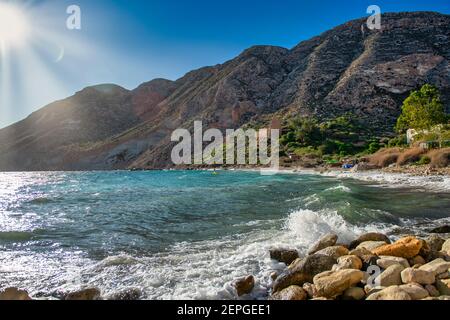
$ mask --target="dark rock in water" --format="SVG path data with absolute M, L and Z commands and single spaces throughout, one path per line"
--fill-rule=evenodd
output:
M 443 245 L 445 242 L 445 240 L 439 236 L 435 234 L 427 238 L 426 241 L 431 250 L 437 252 L 441 250 Z
M 301 286 L 305 283 L 312 283 L 314 276 L 325 271 L 331 270 L 336 261 L 337 260 L 329 256 L 321 255 L 317 254 L 313 254 L 300 261 L 281 274 L 274 282 L 273 287 L 273 292 L 279 291 L 292 285 L 296 285 Z
M 11 301 L 15 301 L 32 300 L 27 291 L 19 289 L 14 287 L 9 287 L 11 288 L 6 288 L 0 291 L 0 301 L 5 301 L 3 300 Z
M 277 261 L 285 263 L 287 265 L 289 265 L 298 258 L 299 258 L 299 255 L 297 250 L 283 249 L 272 249 L 274 250 L 270 250 L 270 258 Z
M 107 300 L 124 301 L 128 301 L 139 300 L 142 296 L 143 294 L 141 289 L 137 288 L 129 288 L 110 295 L 107 298 Z
M 250 294 L 253 289 L 255 284 L 255 280 L 253 276 L 247 276 L 247 277 L 236 280 L 233 284 L 239 297 L 246 294 Z
M 318 242 L 315 243 L 309 251 L 308 254 L 311 255 L 319 251 L 328 247 L 334 246 L 336 243 L 338 238 L 339 237 L 335 234 L 330 233 L 321 238 Z
M 430 233 L 439 234 L 446 233 L 450 233 L 450 225 L 443 225 L 445 226 L 441 226 L 433 229 L 429 231 Z
M 101 295 L 100 289 L 96 288 L 85 288 L 87 289 L 83 289 L 73 292 L 70 293 L 65 296 L 65 300 L 99 300 Z
M 380 233 L 367 233 L 360 236 L 355 240 L 350 243 L 349 248 L 352 249 L 356 248 L 358 245 L 364 242 L 369 241 L 381 241 L 385 242 L 389 245 L 391 243 L 390 239 L 385 235 Z

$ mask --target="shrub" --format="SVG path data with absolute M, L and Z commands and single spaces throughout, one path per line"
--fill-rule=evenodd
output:
M 416 162 L 420 160 L 422 155 L 426 152 L 423 148 L 417 147 L 406 150 L 398 156 L 397 163 L 397 165 L 402 165 Z
M 427 156 L 422 156 L 418 162 L 415 164 L 420 165 L 427 165 L 431 163 L 431 159 Z
M 382 149 L 373 155 L 369 158 L 369 163 L 375 166 L 380 167 L 387 167 L 392 164 L 396 163 L 398 158 L 402 151 L 398 148 L 388 148 L 386 149 Z
M 450 148 L 445 148 L 443 149 L 438 149 L 428 152 L 426 156 L 430 158 L 431 162 L 430 163 L 431 166 L 435 168 L 441 168 L 446 167 L 450 165 Z

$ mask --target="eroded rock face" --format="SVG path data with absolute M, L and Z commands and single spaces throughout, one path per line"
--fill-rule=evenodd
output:
M 319 251 L 328 247 L 334 246 L 336 244 L 338 237 L 336 234 L 327 234 L 314 244 L 308 252 L 309 255 L 313 254 Z
M 255 285 L 255 280 L 253 276 L 247 276 L 247 277 L 236 280 L 233 285 L 236 289 L 237 295 L 240 296 L 251 293 Z
M 0 300 L 7 300 L 11 301 L 16 300 L 31 300 L 30 296 L 29 296 L 27 291 L 19 289 L 14 287 L 9 287 L 11 288 L 6 288 L 2 290 L 0 290 Z
M 301 286 L 306 282 L 312 283 L 314 276 L 325 271 L 331 270 L 337 259 L 327 256 L 318 254 L 313 254 L 300 261 L 293 266 L 282 273 L 274 282 L 273 287 L 273 291 L 276 292 L 281 290 L 292 285 L 297 285 Z
M 329 271 L 319 274 L 315 276 L 313 281 L 316 289 L 317 295 L 321 297 L 333 298 L 342 294 L 346 290 L 354 286 L 359 283 L 363 279 L 364 275 L 363 271 L 348 269 L 347 270 Z
M 422 241 L 414 237 L 405 237 L 392 244 L 382 246 L 372 250 L 373 253 L 380 256 L 392 256 L 401 257 L 407 259 L 412 258 L 418 255 L 422 247 Z

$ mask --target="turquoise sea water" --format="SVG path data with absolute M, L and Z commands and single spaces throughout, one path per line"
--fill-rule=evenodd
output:
M 157 171 L 151 172 L 29 173 L 0 173 L 0 285 L 17 286 L 28 289 L 31 293 L 47 295 L 59 290 L 66 291 L 89 285 L 99 286 L 105 296 L 126 288 L 141 288 L 144 299 L 235 299 L 230 281 L 252 273 L 257 277 L 257 288 L 251 297 L 262 298 L 270 284 L 270 273 L 283 267 L 269 259 L 268 250 L 275 247 L 292 247 L 304 252 L 318 237 L 328 232 L 338 232 L 341 241 L 351 241 L 357 234 L 368 231 L 383 231 L 395 236 L 404 233 L 420 233 L 433 225 L 450 222 L 450 193 L 407 188 L 388 188 L 372 183 L 306 174 L 281 174 L 265 177 L 256 172 L 221 172 L 217 176 L 205 171 Z

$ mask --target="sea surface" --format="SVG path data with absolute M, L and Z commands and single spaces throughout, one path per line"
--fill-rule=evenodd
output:
M 270 260 L 268 249 L 280 247 L 297 248 L 302 254 L 321 236 L 329 232 L 339 233 L 339 242 L 347 242 L 363 232 L 375 231 L 386 232 L 394 238 L 407 233 L 425 234 L 430 227 L 450 222 L 450 193 L 446 190 L 430 190 L 416 186 L 393 187 L 389 184 L 310 174 L 292 173 L 264 176 L 258 172 L 222 171 L 216 174 L 206 171 L 173 171 L 131 172 L 120 171 L 116 172 L 32 173 L 0 173 L 0 286 L 15 286 L 27 289 L 33 295 L 48 295 L 78 289 L 85 286 L 98 286 L 105 297 L 129 288 L 139 288 L 143 293 L 142 299 L 237 299 L 230 284 L 234 279 L 251 274 L 256 275 L 257 287 L 249 298 L 260 299 L 265 297 L 272 272 L 285 266 Z

